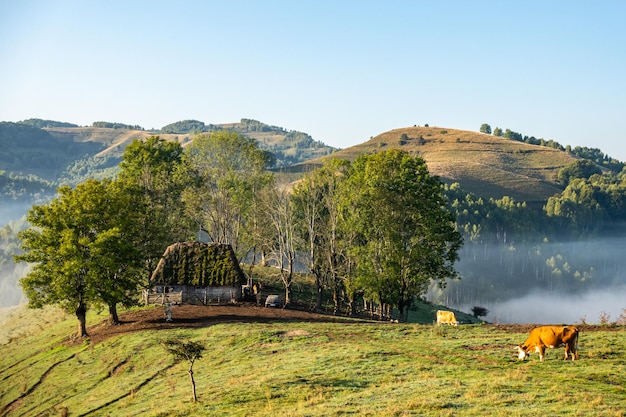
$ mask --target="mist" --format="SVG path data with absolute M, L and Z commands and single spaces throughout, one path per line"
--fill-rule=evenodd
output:
M 26 302 L 22 289 L 19 285 L 19 279 L 27 274 L 29 266 L 25 264 L 15 264 L 13 259 L 16 249 L 15 233 L 23 228 L 26 223 L 25 215 L 32 204 L 23 201 L 9 202 L 3 201 L 0 205 L 0 228 L 3 232 L 0 238 L 0 308 L 15 306 Z
M 481 318 L 488 322 L 495 323 L 524 324 L 528 323 L 541 324 L 572 324 L 577 323 L 600 324 L 602 316 L 606 317 L 609 323 L 615 322 L 623 313 L 622 309 L 626 309 L 626 286 L 620 286 L 602 290 L 593 290 L 583 294 L 562 296 L 546 293 L 539 290 L 534 290 L 524 296 L 506 301 L 480 304 L 489 310 L 489 315 Z M 465 304 L 452 307 L 471 314 L 471 309 L 474 305 Z
M 487 307 L 489 314 L 483 320 L 496 323 L 527 323 L 546 324 L 579 323 L 597 324 L 603 321 L 612 323 L 618 320 L 626 306 L 626 258 L 623 254 L 626 241 L 625 237 L 599 237 L 594 239 L 555 243 L 539 243 L 531 245 L 499 244 L 465 245 L 460 254 L 460 261 L 454 266 L 462 279 L 449 282 L 445 290 L 430 289 L 426 299 L 470 313 L 473 306 Z

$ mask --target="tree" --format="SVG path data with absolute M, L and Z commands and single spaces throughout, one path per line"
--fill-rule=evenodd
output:
M 185 159 L 188 168 L 198 180 L 193 187 L 186 190 L 183 196 L 188 214 L 200 228 L 208 234 L 211 241 L 231 245 L 240 258 L 246 250 L 243 240 L 243 228 L 255 205 L 254 201 L 273 176 L 265 171 L 269 162 L 268 154 L 258 148 L 254 140 L 232 131 L 217 131 L 210 134 L 197 136 L 186 150 Z M 249 247 L 255 244 L 247 241 Z
M 479 317 L 483 316 L 483 317 L 488 315 L 489 314 L 489 310 L 487 308 L 479 306 L 473 306 L 471 310 L 474 317 L 478 318 Z
M 576 178 L 588 178 L 593 175 L 602 173 L 601 169 L 593 162 L 589 160 L 585 159 L 581 159 L 574 162 L 559 170 L 558 175 L 558 181 L 565 185 L 568 185 L 570 181 Z
M 119 176 L 121 181 L 126 182 L 128 189 L 134 192 L 133 205 L 140 214 L 138 221 L 141 222 L 136 236 L 137 246 L 144 260 L 145 281 L 148 282 L 151 274 L 167 246 L 174 242 L 189 239 L 193 234 L 191 223 L 187 222 L 181 202 L 181 196 L 187 182 L 192 181 L 183 172 L 182 158 L 183 150 L 179 143 L 166 141 L 157 136 L 151 136 L 144 141 L 136 140 L 125 148 Z
M 345 179 L 350 165 L 347 160 L 331 159 L 324 162 L 323 166 L 309 174 L 295 187 L 293 195 L 294 207 L 296 211 L 296 218 L 299 223 L 299 233 L 304 244 L 302 249 L 310 271 L 315 277 L 317 293 L 316 302 L 316 309 L 321 309 L 322 291 L 325 285 L 329 286 L 333 292 L 334 310 L 335 314 L 339 313 L 340 301 L 341 279 L 340 264 L 342 257 L 342 240 L 339 229 L 340 219 L 340 211 L 339 190 L 341 182 Z
M 109 306 L 112 321 L 117 321 L 115 306 L 118 302 L 129 302 L 128 292 L 135 288 L 137 283 L 133 270 L 139 259 L 133 249 L 132 238 L 134 234 L 132 208 L 129 200 L 130 196 L 109 180 L 103 181 L 89 180 L 73 189 L 67 186 L 59 188 L 59 196 L 47 205 L 33 206 L 27 217 L 31 227 L 19 233 L 24 254 L 15 257 L 15 261 L 33 263 L 31 272 L 20 281 L 31 307 L 38 308 L 50 304 L 57 304 L 67 311 L 75 313 L 79 323 L 78 333 L 80 337 L 87 336 L 86 323 L 86 313 L 89 305 L 103 303 Z
M 274 244 L 272 248 L 272 256 L 276 262 L 280 273 L 281 279 L 285 288 L 285 306 L 289 306 L 291 299 L 291 287 L 293 283 L 297 249 L 297 236 L 295 232 L 295 225 L 294 212 L 291 197 L 291 191 L 288 184 L 279 184 L 271 189 L 271 193 L 267 194 L 266 205 L 266 215 L 270 218 L 270 223 L 273 227 L 274 237 Z
M 480 126 L 480 132 L 483 133 L 487 134 L 491 134 L 492 132 L 491 128 L 489 124 L 488 124 L 485 123 Z
M 503 136 L 503 132 L 501 128 L 497 127 L 493 130 L 493 135 L 498 137 L 502 137 Z
M 457 253 L 463 241 L 454 226 L 454 217 L 446 208 L 442 184 L 437 177 L 430 176 L 425 161 L 420 157 L 412 157 L 406 152 L 394 149 L 380 153 L 359 156 L 353 165 L 349 178 L 344 184 L 345 189 L 361 189 L 357 194 L 351 194 L 352 207 L 346 215 L 360 235 L 357 246 L 359 271 L 366 292 L 378 298 L 379 303 L 397 306 L 401 316 L 417 297 L 424 294 L 432 280 L 445 287 L 446 279 L 457 277 L 452 265 L 458 258 Z
M 102 228 L 93 242 L 91 249 L 91 255 L 94 261 L 92 265 L 92 276 L 98 297 L 109 309 L 109 324 L 120 324 L 117 312 L 117 304 L 129 307 L 137 303 L 137 291 L 140 286 L 142 277 L 141 270 L 143 260 L 142 255 L 138 248 L 140 243 L 137 238 L 141 236 L 140 231 L 142 215 L 134 204 L 135 189 L 120 181 L 104 182 L 106 199 L 100 202 L 102 206 L 102 214 L 100 222 Z
M 195 403 L 197 400 L 193 366 L 196 360 L 202 358 L 202 353 L 205 349 L 204 345 L 199 342 L 190 341 L 186 342 L 175 339 L 168 339 L 162 343 L 164 349 L 174 356 L 175 360 L 186 360 L 190 363 L 187 371 L 190 377 L 190 381 L 192 389 L 192 398 Z

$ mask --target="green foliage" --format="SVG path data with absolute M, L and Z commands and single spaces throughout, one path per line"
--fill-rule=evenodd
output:
M 97 179 L 114 178 L 119 171 L 120 158 L 110 155 L 104 156 L 86 156 L 83 158 L 75 160 L 72 164 L 68 165 L 64 172 L 58 181 L 60 185 L 75 185 L 85 181 L 90 178 Z
M 569 184 L 572 179 L 579 178 L 588 178 L 594 175 L 602 173 L 601 169 L 592 161 L 583 159 L 584 160 L 578 160 L 567 166 L 561 169 L 558 174 L 558 179 L 561 183 L 565 185 Z
M 161 128 L 160 132 L 164 134 L 184 134 L 193 133 L 195 134 L 205 132 L 209 129 L 203 122 L 196 120 L 184 120 L 167 125 Z
M 572 149 L 571 147 L 567 148 L 568 152 L 575 156 L 579 158 L 583 158 L 587 160 L 595 162 L 595 163 L 608 169 L 615 173 L 620 173 L 626 165 L 626 164 L 615 159 L 609 156 L 604 154 L 600 149 L 596 148 L 592 148 L 576 146 Z
M 142 126 L 136 125 L 131 125 L 115 122 L 109 122 L 99 121 L 94 123 L 93 122 L 92 127 L 103 128 L 118 129 L 133 130 L 144 130 Z
M 480 130 L 479 130 L 481 133 L 490 134 L 492 133 L 491 126 L 488 124 L 485 123 L 480 126 Z
M 547 215 L 568 220 L 564 224 L 566 229 L 580 237 L 587 236 L 593 236 L 599 233 L 608 234 L 618 234 L 622 231 L 618 226 L 626 220 L 626 173 L 622 172 L 618 175 L 609 174 L 603 175 L 592 175 L 588 178 L 576 178 L 570 181 L 568 185 L 561 195 L 549 198 L 545 208 Z
M 165 350 L 169 353 L 173 355 L 176 360 L 186 360 L 192 363 L 196 360 L 202 358 L 202 352 L 206 349 L 202 343 L 194 341 L 185 341 L 177 339 L 167 339 L 161 343 Z
M 195 228 L 189 219 L 183 215 L 184 207 L 181 203 L 183 190 L 194 180 L 184 174 L 183 151 L 179 143 L 166 141 L 157 136 L 152 136 L 143 141 L 136 140 L 126 147 L 120 167 L 120 179 L 129 184 L 134 191 L 135 209 L 139 214 L 139 229 L 136 239 L 141 252 L 145 267 L 145 283 L 147 284 L 150 276 L 164 251 L 172 242 L 188 240 Z
M 80 126 L 72 123 L 62 122 L 50 120 L 45 120 L 34 118 L 26 119 L 17 123 L 21 124 L 41 129 L 46 128 L 75 128 Z
M 275 132 L 283 134 L 289 133 L 284 129 L 280 127 L 274 126 L 270 126 L 256 120 L 242 118 L 240 121 L 241 128 L 247 132 Z
M 501 128 L 497 127 L 493 130 L 493 135 L 497 137 L 501 137 L 503 136 L 503 132 Z
M 94 142 L 76 142 L 53 137 L 48 131 L 24 124 L 5 122 L 0 122 L 0 164 L 3 170 L 22 175 L 28 175 L 33 174 L 49 181 L 53 181 L 59 178 L 68 166 L 72 164 L 75 160 L 102 150 L 102 145 Z
M 355 239 L 353 249 L 357 255 L 356 263 L 366 295 L 379 302 L 397 306 L 401 313 L 418 297 L 424 294 L 432 280 L 444 287 L 447 279 L 457 277 L 453 265 L 458 258 L 457 254 L 463 240 L 454 227 L 454 218 L 445 206 L 441 183 L 437 177 L 430 176 L 424 160 L 419 157 L 413 157 L 399 150 L 390 150 L 380 153 L 358 157 L 345 184 L 344 205 L 348 228 L 354 228 L 360 236 Z
M 269 162 L 267 153 L 259 149 L 256 141 L 233 131 L 217 131 L 209 134 L 197 136 L 185 152 L 185 163 L 188 171 L 186 177 L 192 180 L 183 195 L 187 215 L 200 228 L 209 234 L 211 241 L 231 245 L 239 257 L 248 250 L 247 245 L 254 246 L 255 242 L 246 242 L 242 240 L 241 229 L 254 213 L 255 201 L 270 182 L 273 176 L 266 171 Z
M 361 155 L 351 167 L 347 161 L 330 160 L 320 169 L 308 175 L 294 192 L 296 218 L 302 219 L 299 229 L 309 268 L 315 276 L 318 289 L 327 284 L 332 289 L 336 313 L 338 312 L 341 292 L 346 292 L 351 314 L 357 297 L 361 294 L 381 304 L 397 306 L 401 313 L 418 297 L 424 294 L 431 280 L 445 286 L 445 280 L 456 276 L 452 266 L 461 243 L 460 235 L 454 230 L 454 219 L 446 209 L 439 178 L 429 176 L 424 160 L 397 149 L 370 155 Z
M 59 196 L 47 205 L 33 206 L 27 218 L 32 227 L 19 233 L 24 254 L 14 256 L 16 261 L 31 263 L 33 268 L 20 282 L 29 301 L 29 306 L 36 308 L 55 303 L 69 312 L 75 312 L 79 321 L 79 336 L 86 336 L 85 315 L 88 306 L 103 303 L 109 306 L 112 315 L 116 318 L 115 303 L 132 303 L 129 292 L 136 288 L 138 274 L 134 273 L 141 260 L 138 256 L 135 237 L 137 224 L 134 207 L 131 203 L 132 194 L 118 182 L 89 180 L 72 190 L 69 186 L 59 188 Z
M 50 182 L 33 175 L 19 175 L 0 170 L 0 201 L 5 200 L 8 202 L 13 202 L 19 200 L 25 200 L 28 202 L 33 203 L 47 198 L 55 192 L 55 188 L 54 184 Z

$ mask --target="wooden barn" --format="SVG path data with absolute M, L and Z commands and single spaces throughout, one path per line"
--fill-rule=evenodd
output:
M 144 303 L 149 304 L 181 303 L 200 304 L 220 304 L 236 302 L 242 300 L 242 285 L 246 284 L 246 280 L 231 246 L 222 244 L 197 242 L 181 242 L 170 245 L 165 251 L 150 279 L 151 286 L 149 290 L 144 291 Z

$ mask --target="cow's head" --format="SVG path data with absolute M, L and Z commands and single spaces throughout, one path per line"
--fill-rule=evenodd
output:
M 524 360 L 530 356 L 530 352 L 529 354 L 526 347 L 522 345 L 518 345 L 516 348 L 518 351 L 518 359 L 520 360 Z

